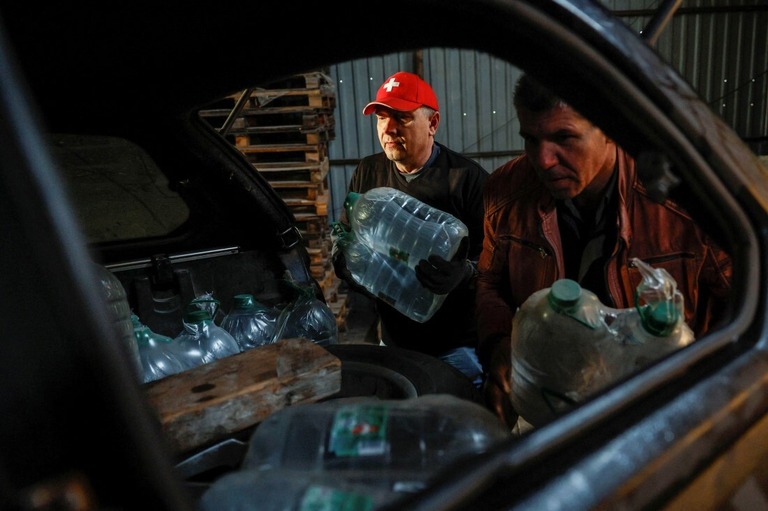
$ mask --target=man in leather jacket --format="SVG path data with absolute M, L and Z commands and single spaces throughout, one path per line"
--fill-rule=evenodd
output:
M 520 132 L 525 141 L 525 153 L 494 171 L 485 188 L 484 244 L 478 265 L 477 310 L 479 337 L 478 355 L 487 375 L 485 385 L 486 404 L 512 427 L 518 418 L 510 403 L 510 335 L 515 312 L 532 293 L 551 286 L 557 279 L 570 278 L 596 294 L 605 305 L 615 308 L 634 307 L 634 292 L 643 277 L 630 261 L 636 257 L 655 268 L 663 268 L 674 278 L 685 299 L 685 320 L 697 337 L 704 335 L 726 310 L 732 272 L 731 257 L 710 238 L 679 205 L 667 199 L 661 204 L 653 201 L 637 177 L 634 159 L 579 113 L 525 74 L 516 85 L 514 102 L 520 122 Z

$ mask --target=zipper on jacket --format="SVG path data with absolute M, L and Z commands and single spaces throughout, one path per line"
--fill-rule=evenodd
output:
M 546 248 L 540 245 L 535 244 L 517 237 L 509 235 L 511 236 L 503 236 L 506 238 L 521 245 L 531 249 L 537 251 L 542 259 L 546 258 L 550 255 Z

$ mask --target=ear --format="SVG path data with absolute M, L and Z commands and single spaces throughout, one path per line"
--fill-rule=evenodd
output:
M 436 132 L 438 128 L 440 119 L 440 113 L 436 111 L 431 117 L 430 120 L 430 134 L 434 135 Z

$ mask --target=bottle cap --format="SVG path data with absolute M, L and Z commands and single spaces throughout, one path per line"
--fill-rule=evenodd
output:
M 253 295 L 249 294 L 240 294 L 234 296 L 234 304 L 235 308 L 240 309 L 249 309 L 254 308 L 255 304 Z
M 548 294 L 548 300 L 553 309 L 559 312 L 568 311 L 578 304 L 581 298 L 582 288 L 577 282 L 570 279 L 560 279 L 553 283 Z
M 645 306 L 641 311 L 641 323 L 645 330 L 655 336 L 662 337 L 668 336 L 674 329 L 678 321 L 679 316 L 677 308 L 671 302 L 661 302 L 657 304 Z
M 210 313 L 205 310 L 191 310 L 186 313 L 184 319 L 187 323 L 197 323 L 208 320 L 212 320 Z
M 243 294 L 239 295 L 234 295 L 234 305 L 233 310 L 236 309 L 238 310 L 251 312 L 256 311 L 263 311 L 267 309 L 265 305 L 255 300 L 254 296 L 251 294 Z
M 361 194 L 356 192 L 348 192 L 344 204 L 345 209 L 349 218 L 351 219 L 351 215 L 354 205 L 360 198 Z

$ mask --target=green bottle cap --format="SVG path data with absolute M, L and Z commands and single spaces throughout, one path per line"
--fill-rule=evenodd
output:
M 234 296 L 234 304 L 235 308 L 240 309 L 251 309 L 255 307 L 255 302 L 254 298 L 252 294 L 240 294 Z
M 570 279 L 560 279 L 553 283 L 548 294 L 548 300 L 551 307 L 559 312 L 564 312 L 572 309 L 577 306 L 581 298 L 582 288 L 577 282 Z
M 660 337 L 668 336 L 674 330 L 679 318 L 679 314 L 677 309 L 671 302 L 662 302 L 652 305 L 648 305 L 641 309 L 641 323 L 645 330 L 655 336 Z
M 247 311 L 249 312 L 266 310 L 267 308 L 265 305 L 255 300 L 254 296 L 251 294 L 241 294 L 234 296 L 234 303 L 233 310 Z
M 355 204 L 360 198 L 361 194 L 356 192 L 348 192 L 344 204 L 345 209 L 349 218 L 351 218 L 352 210 Z
M 205 310 L 191 310 L 186 313 L 184 318 L 187 323 L 199 323 L 208 320 L 212 320 L 211 316 L 209 312 Z

